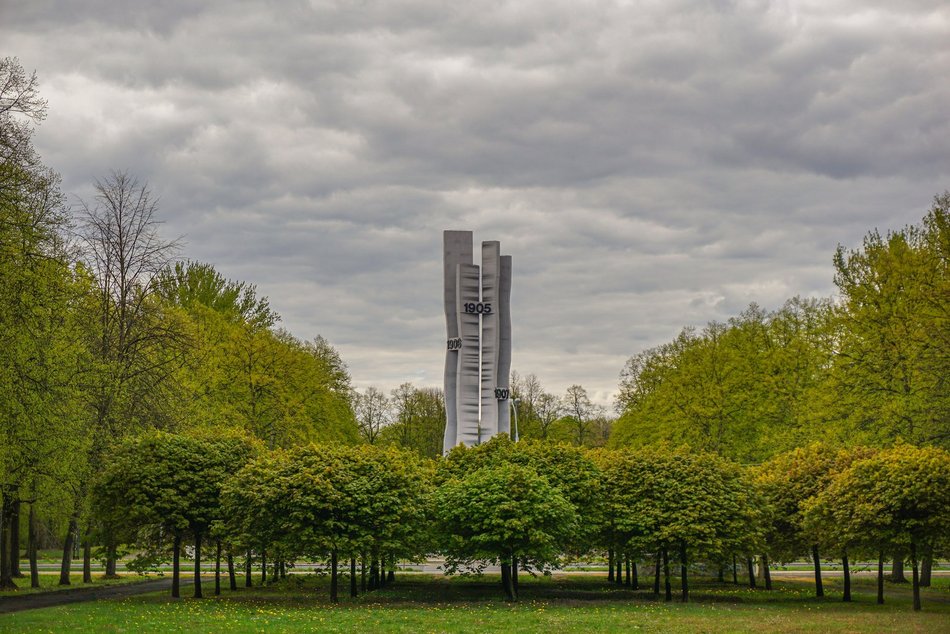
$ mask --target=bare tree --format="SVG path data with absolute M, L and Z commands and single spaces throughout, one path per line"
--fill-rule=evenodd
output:
M 538 398 L 536 407 L 537 421 L 540 431 L 540 438 L 547 439 L 554 423 L 561 417 L 563 410 L 561 401 L 554 395 L 543 391 Z
M 97 362 L 87 386 L 89 405 L 93 413 L 90 461 L 94 465 L 117 439 L 135 427 L 170 425 L 174 417 L 168 410 L 174 399 L 169 396 L 170 376 L 183 363 L 186 337 L 158 299 L 160 273 L 170 264 L 177 250 L 177 242 L 162 240 L 158 230 L 160 224 L 156 218 L 157 204 L 147 185 L 125 172 L 112 172 L 109 177 L 96 182 L 96 195 L 92 206 L 81 200 L 81 237 L 85 245 L 86 262 L 97 283 L 95 324 L 90 325 L 91 347 Z M 107 536 L 107 575 L 115 575 L 115 546 Z M 75 527 L 81 505 L 77 504 L 70 526 Z M 85 493 L 84 488 L 77 493 L 81 499 Z
M 354 402 L 354 408 L 361 435 L 370 444 L 374 444 L 381 430 L 392 421 L 393 411 L 392 404 L 382 391 L 371 386 L 362 393 L 355 393 Z
M 95 204 L 91 207 L 82 200 L 82 237 L 85 242 L 88 264 L 97 281 L 97 323 L 94 351 L 108 375 L 99 384 L 94 406 L 98 425 L 113 432 L 117 409 L 122 409 L 121 421 L 128 422 L 136 420 L 142 406 L 151 404 L 161 384 L 180 359 L 174 352 L 182 341 L 181 332 L 161 316 L 161 304 L 156 301 L 160 273 L 169 265 L 178 247 L 177 241 L 165 241 L 159 234 L 160 223 L 156 218 L 157 205 L 147 185 L 125 172 L 113 172 L 108 178 L 96 182 Z
M 540 381 L 535 374 L 519 375 L 516 371 L 512 371 L 510 379 L 511 397 L 517 399 L 516 406 L 519 423 L 525 432 L 530 429 L 537 423 L 537 411 L 538 401 L 543 391 Z
M 586 438 L 591 430 L 594 418 L 600 413 L 599 408 L 591 402 L 586 390 L 581 385 L 574 384 L 568 388 L 562 403 L 567 415 L 571 417 L 576 435 L 576 445 L 583 445 Z
M 34 167 L 40 162 L 31 144 L 32 130 L 31 123 L 38 123 L 46 117 L 46 101 L 39 96 L 37 77 L 35 73 L 27 74 L 15 57 L 0 58 L 0 163 Z

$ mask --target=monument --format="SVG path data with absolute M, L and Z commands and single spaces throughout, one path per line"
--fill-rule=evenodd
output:
M 482 245 L 480 265 L 473 263 L 473 232 L 446 230 L 444 234 L 444 306 L 446 321 L 447 339 L 444 381 L 446 415 L 443 454 L 459 444 L 470 446 L 477 445 L 500 433 L 510 433 L 509 380 L 511 361 L 511 319 L 510 315 L 511 257 L 501 255 L 499 241 L 484 241 Z

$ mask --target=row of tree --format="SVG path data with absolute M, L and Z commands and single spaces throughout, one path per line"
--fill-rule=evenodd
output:
M 716 570 L 721 581 L 731 563 L 735 579 L 737 559 L 747 566 L 750 585 L 755 586 L 754 561 L 758 559 L 767 589 L 772 589 L 768 562 L 814 557 L 817 596 L 823 596 L 820 551 L 841 557 L 845 576 L 844 601 L 851 601 L 849 561 L 878 558 L 879 602 L 883 602 L 884 553 L 904 552 L 913 565 L 914 608 L 920 609 L 920 585 L 929 585 L 929 567 L 920 574 L 918 562 L 950 551 L 950 452 L 904 444 L 881 450 L 814 445 L 779 455 L 759 467 L 743 467 L 716 454 L 660 445 L 642 450 L 589 449 L 540 441 L 511 442 L 504 434 L 476 447 L 457 447 L 445 458 L 426 460 L 407 450 L 371 445 L 346 446 L 337 444 L 268 450 L 258 441 L 238 436 L 177 435 L 153 432 L 124 443 L 97 478 L 94 498 L 99 517 L 108 518 L 115 539 L 141 553 L 139 560 L 173 560 L 173 596 L 178 596 L 179 558 L 184 538 L 194 542 L 195 597 L 203 595 L 199 570 L 203 543 L 210 539 L 216 544 L 216 592 L 220 592 L 221 557 L 224 552 L 232 588 L 236 588 L 234 556 L 243 557 L 247 586 L 253 562 L 277 579 L 299 560 L 323 562 L 330 575 L 330 599 L 337 601 L 339 564 L 349 562 L 351 595 L 379 586 L 397 559 L 420 559 L 440 552 L 445 558 L 447 572 L 482 570 L 490 563 L 501 566 L 503 591 L 511 601 L 518 597 L 518 572 L 546 573 L 567 559 L 608 552 L 611 575 L 620 583 L 625 563 L 628 584 L 638 587 L 638 562 L 654 562 L 654 591 L 659 595 L 662 575 L 667 601 L 672 599 L 670 563 L 678 564 L 682 601 L 689 600 L 689 570 Z
M 362 440 L 370 444 L 391 445 L 413 450 L 421 456 L 433 458 L 441 456 L 445 422 L 445 404 L 442 390 L 435 388 L 419 388 L 405 382 L 388 395 L 374 386 L 353 393 L 353 406 Z M 592 402 L 585 388 L 576 384 L 569 387 L 563 397 L 559 398 L 544 390 L 537 376 L 533 374 L 521 375 L 513 370 L 510 380 L 511 396 L 519 437 L 568 443 L 590 447 L 606 445 L 610 436 L 612 420 L 607 417 L 604 408 Z
M 618 403 L 619 416 L 610 445 L 640 447 L 660 441 L 681 442 L 747 463 L 761 462 L 778 453 L 819 441 L 884 446 L 900 438 L 912 444 L 950 446 L 950 192 L 937 196 L 922 223 L 883 235 L 876 231 L 869 233 L 860 249 L 839 248 L 834 257 L 838 298 L 823 300 L 794 298 L 772 313 L 753 305 L 726 323 L 713 322 L 700 331 L 687 327 L 673 341 L 630 357 L 622 373 Z
M 195 429 L 240 430 L 274 449 L 319 441 L 359 442 L 359 435 L 350 402 L 350 379 L 338 354 L 321 338 L 303 342 L 278 328 L 279 317 L 251 285 L 227 280 L 209 265 L 176 260 L 181 245 L 160 235 L 156 202 L 147 185 L 119 171 L 95 183 L 95 198 L 68 206 L 57 175 L 43 164 L 32 145 L 33 126 L 44 118 L 47 104 L 39 96 L 36 76 L 25 73 L 15 58 L 0 59 L 0 554 L 0 588 L 15 588 L 23 542 L 31 553 L 44 546 L 63 547 L 62 583 L 69 583 L 70 561 L 77 541 L 84 550 L 84 576 L 89 579 L 93 545 L 101 545 L 108 575 L 115 574 L 115 529 L 90 505 L 90 479 L 95 469 L 114 453 L 122 439 L 153 429 L 182 431 Z

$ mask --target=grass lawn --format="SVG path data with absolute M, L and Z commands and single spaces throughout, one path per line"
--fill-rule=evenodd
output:
M 327 578 L 301 574 L 271 587 L 225 592 L 220 598 L 171 600 L 164 592 L 124 599 L 86 603 L 0 615 L 0 631 L 45 632 L 268 632 L 319 631 L 323 632 L 386 631 L 431 632 L 557 632 L 580 631 L 584 633 L 634 631 L 657 632 L 883 632 L 887 631 L 950 632 L 950 579 L 935 579 L 935 587 L 923 590 L 924 612 L 912 613 L 909 587 L 887 584 L 885 606 L 876 606 L 874 579 L 854 580 L 854 603 L 842 604 L 836 582 L 827 583 L 825 600 L 814 599 L 812 586 L 798 581 L 777 581 L 775 590 L 768 592 L 709 581 L 696 584 L 689 604 L 665 603 L 646 591 L 630 591 L 606 584 L 602 577 L 572 576 L 522 581 L 520 603 L 512 605 L 501 600 L 497 578 L 467 579 L 425 575 L 402 575 L 393 586 L 352 599 L 345 595 L 336 607 L 327 602 Z

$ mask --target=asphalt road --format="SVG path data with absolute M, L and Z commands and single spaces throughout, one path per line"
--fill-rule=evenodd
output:
M 7 613 L 20 611 L 102 599 L 110 599 L 121 598 L 163 590 L 170 590 L 172 583 L 171 577 L 153 580 L 105 587 L 79 587 L 68 589 L 27 594 L 19 596 L 9 596 L 0 598 L 0 613 Z M 182 587 L 193 583 L 193 578 L 182 577 L 180 582 Z

